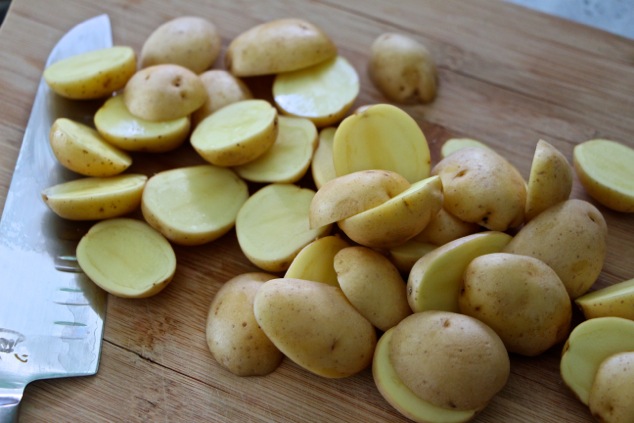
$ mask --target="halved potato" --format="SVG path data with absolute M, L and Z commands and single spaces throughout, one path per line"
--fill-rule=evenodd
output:
M 250 162 L 265 153 L 274 143 L 278 134 L 278 116 L 277 111 L 268 101 L 257 99 L 252 99 L 236 102 L 226 106 L 207 117 L 196 126 L 190 138 L 191 144 L 201 157 L 212 164 L 219 166 L 237 166 Z
M 87 177 L 58 184 L 43 190 L 41 195 L 44 201 L 51 210 L 61 217 L 71 220 L 97 220 L 121 216 L 132 212 L 140 206 L 142 194 L 147 180 L 147 175 L 137 174 L 123 174 L 104 178 Z
M 143 221 L 127 218 L 116 218 L 98 222 L 82 237 L 77 247 L 77 258 L 79 266 L 93 282 L 106 291 L 115 296 L 127 298 L 145 298 L 159 293 L 173 278 L 176 268 L 176 257 L 171 245 L 162 235 Z
M 284 276 L 286 278 L 290 278 L 308 280 L 320 282 L 335 286 L 339 286 L 336 273 L 333 264 L 335 255 L 342 249 L 350 246 L 350 244 L 337 235 L 329 235 L 318 239 L 305 246 L 292 261 Z
M 223 107 L 234 102 L 251 99 L 254 97 L 249 87 L 243 81 L 227 71 L 222 69 L 211 69 L 199 75 L 207 93 L 207 98 L 204 104 L 191 115 L 192 121 L 195 126 L 206 117 Z
M 299 181 L 306 173 L 310 165 L 317 142 L 317 129 L 309 119 L 278 116 L 278 134 L 275 142 L 266 152 L 248 163 L 234 167 L 235 172 L 241 177 L 248 181 L 262 183 L 293 183 Z
M 44 70 L 43 76 L 49 87 L 56 93 L 61 96 L 72 99 L 96 99 L 105 97 L 123 88 L 136 71 L 136 55 L 133 49 L 127 46 L 116 46 L 92 51 L 69 57 L 52 64 Z
M 177 119 L 157 122 L 139 118 L 130 113 L 126 106 L 122 95 L 117 95 L 108 99 L 96 112 L 94 118 L 95 127 L 102 137 L 111 144 L 123 150 L 135 152 L 147 152 L 158 153 L 170 151 L 180 146 L 189 134 L 191 123 L 188 115 Z
M 316 126 L 322 127 L 338 123 L 346 114 L 359 94 L 360 86 L 358 74 L 354 68 L 345 58 L 339 56 L 311 67 L 292 72 L 281 73 L 277 75 L 273 83 L 273 97 L 278 108 L 286 114 L 293 116 L 307 118 L 314 122 Z
M 634 279 L 630 279 L 607 287 L 590 292 L 578 297 L 574 300 L 575 304 L 581 309 L 586 319 L 611 316 L 627 318 L 634 321 Z
M 318 144 L 313 156 L 311 164 L 311 172 L 315 186 L 319 189 L 327 182 L 335 178 L 336 174 L 334 167 L 333 152 L 333 148 L 334 136 L 336 129 L 335 127 L 327 127 L 319 130 Z
M 465 222 L 451 214 L 443 207 L 432 218 L 427 226 L 420 233 L 415 236 L 415 239 L 421 242 L 431 243 L 440 246 L 459 238 L 478 232 L 482 229 L 479 225 L 469 222 Z
M 155 174 L 148 180 L 143 193 L 141 206 L 143 215 L 147 222 L 171 241 L 183 245 L 200 245 L 217 239 L 234 227 L 237 213 L 249 196 L 247 185 L 232 170 L 211 165 L 199 165 L 168 170 Z
M 126 170 L 132 163 L 132 158 L 125 152 L 110 144 L 94 129 L 82 123 L 65 118 L 59 118 L 54 121 L 49 133 L 49 141 L 54 154 L 60 163 L 65 167 L 84 176 L 104 177 L 117 175 Z
M 591 413 L 598 421 L 608 423 L 628 423 L 634 421 L 634 350 L 613 355 L 602 362 L 597 371 L 591 388 L 588 405 Z

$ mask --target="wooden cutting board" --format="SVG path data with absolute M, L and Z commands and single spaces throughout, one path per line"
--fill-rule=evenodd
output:
M 367 79 L 366 67 L 370 43 L 380 34 L 390 30 L 411 35 L 428 46 L 440 69 L 440 91 L 434 104 L 402 106 L 422 125 L 436 160 L 443 141 L 452 136 L 467 136 L 482 140 L 502 152 L 527 178 L 536 141 L 547 139 L 570 159 L 574 144 L 593 138 L 609 138 L 634 146 L 634 42 L 494 0 L 394 0 L 305 1 L 239 0 L 214 1 L 118 0 L 14 0 L 0 34 L 0 204 L 4 204 L 9 182 L 42 68 L 50 49 L 63 33 L 82 20 L 104 12 L 111 16 L 115 42 L 139 49 L 150 32 L 165 20 L 181 15 L 200 15 L 218 25 L 225 47 L 234 36 L 262 21 L 292 16 L 308 19 L 323 28 L 360 73 L 362 89 L 357 105 L 386 101 Z M 176 247 L 179 266 L 173 283 L 158 296 L 140 301 L 109 298 L 102 358 L 98 376 L 35 382 L 26 389 L 21 416 L 23 422 L 179 421 L 268 422 L 362 422 L 407 421 L 378 394 L 369 369 L 351 378 L 333 380 L 316 377 L 287 360 L 272 375 L 256 378 L 237 378 L 217 365 L 207 349 L 204 332 L 206 315 L 212 297 L 224 281 L 240 273 L 255 270 L 240 251 L 233 232 L 216 242 L 196 248 Z M 592 422 L 589 411 L 565 388 L 559 375 L 560 345 L 537 358 L 512 357 L 512 374 L 507 386 L 474 421 L 482 422 Z M 609 226 L 608 255 L 596 288 L 634 277 L 634 215 L 618 214 L 602 208 Z M 152 170 L 197 160 L 187 145 L 175 155 L 161 155 L 152 159 Z M 588 199 L 576 179 L 573 197 Z

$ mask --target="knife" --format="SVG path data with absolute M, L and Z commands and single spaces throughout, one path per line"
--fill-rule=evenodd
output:
M 107 295 L 81 272 L 75 257 L 75 249 L 78 241 L 91 224 L 66 221 L 53 214 L 44 203 L 40 194 L 43 189 L 77 176 L 59 165 L 50 147 L 48 134 L 53 121 L 60 116 L 91 123 L 97 103 L 66 100 L 53 93 L 42 78 L 40 81 L 7 196 L 0 225 L 0 422 L 15 422 L 18 418 L 18 410 L 26 385 L 34 380 L 64 377 L 93 375 L 97 372 L 100 356 Z M 46 66 L 64 58 L 84 52 L 112 46 L 112 32 L 108 15 L 100 15 L 79 24 L 64 35 L 50 53 Z

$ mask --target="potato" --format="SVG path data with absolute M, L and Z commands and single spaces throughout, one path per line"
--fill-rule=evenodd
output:
M 257 322 L 269 338 L 284 354 L 301 367 L 320 376 L 330 378 L 343 378 L 359 373 L 371 363 L 376 341 L 375 329 L 347 300 L 339 288 L 318 282 L 295 279 L 281 278 L 268 281 L 262 285 L 256 294 L 254 302 L 254 311 Z
M 490 230 L 505 231 L 510 228 L 519 227 L 524 221 L 524 213 L 526 201 L 526 183 L 517 169 L 504 158 L 492 150 L 478 147 L 466 147 L 458 150 L 437 163 L 432 170 L 432 174 L 439 175 L 442 181 L 445 196 L 444 207 L 447 211 L 465 222 L 476 223 Z
M 576 326 L 570 334 L 563 349 L 560 364 L 561 375 L 565 383 L 583 404 L 588 404 L 591 387 L 600 365 L 608 358 L 614 354 L 623 352 L 634 351 L 634 321 L 617 317 L 601 317 L 587 320 Z
M 381 204 L 349 217 L 343 219 L 337 222 L 340 229 L 351 239 L 361 245 L 374 248 L 389 248 L 403 243 L 412 238 L 423 229 L 442 206 L 443 198 L 441 180 L 437 176 L 427 178 L 412 184 L 409 188 Z
M 208 165 L 197 165 L 163 171 L 155 174 L 147 181 L 142 197 L 141 207 L 143 215 L 147 222 L 172 242 L 182 245 L 200 245 L 218 239 L 234 227 L 238 211 L 249 196 L 248 188 L 245 182 L 229 169 Z
M 249 162 L 232 168 L 239 176 L 248 181 L 262 183 L 294 183 L 304 177 L 308 170 L 317 144 L 318 138 L 317 130 L 314 124 L 308 119 L 283 116 L 278 116 L 278 131 L 276 140 L 270 148 L 260 156 Z
M 435 244 L 439 246 L 454 240 L 480 231 L 481 227 L 475 223 L 465 222 L 461 220 L 449 213 L 442 207 L 431 219 L 427 226 L 420 233 L 415 236 L 415 239 L 421 242 Z
M 531 257 L 505 253 L 492 253 L 479 256 L 472 260 L 465 271 L 458 301 L 460 312 L 478 319 L 493 329 L 503 341 L 508 351 L 526 356 L 538 356 L 556 344 L 565 340 L 569 332 L 572 316 L 571 302 L 565 287 L 555 272 L 543 262 Z
M 337 124 L 346 114 L 359 94 L 360 86 L 358 74 L 353 66 L 344 57 L 339 56 L 313 66 L 292 72 L 281 73 L 276 76 L 272 88 L 274 101 L 277 107 L 284 113 L 288 115 L 310 119 L 316 126 L 321 127 Z
M 319 189 L 326 183 L 336 177 L 336 173 L 334 168 L 333 153 L 333 148 L 334 136 L 336 129 L 335 127 L 327 127 L 320 130 L 318 136 L 318 144 L 314 153 L 311 165 L 311 174 L 314 182 L 317 189 Z
M 478 140 L 470 138 L 450 138 L 444 142 L 441 148 L 441 158 L 445 158 L 454 152 L 460 149 L 467 147 L 471 147 L 490 148 L 489 146 L 482 142 Z
M 71 220 L 98 220 L 122 216 L 132 212 L 139 208 L 143 191 L 148 177 L 141 174 L 122 174 L 104 178 L 92 177 L 87 177 L 61 183 L 44 189 L 41 194 L 43 200 L 54 213 L 63 218 Z
M 147 67 L 162 64 L 174 64 L 182 66 L 197 74 L 201 73 L 210 68 L 220 53 L 221 39 L 216 26 L 208 20 L 201 17 L 189 16 L 182 16 L 167 21 L 155 29 L 144 42 L 140 55 L 140 67 Z
M 189 116 L 182 117 L 177 119 L 158 122 L 141 119 L 131 114 L 125 105 L 123 95 L 115 95 L 104 102 L 94 115 L 94 123 L 97 130 L 109 143 L 125 151 L 138 152 L 160 153 L 170 151 L 182 145 L 189 134 L 191 125 Z
M 235 226 L 237 237 L 241 250 L 252 263 L 264 270 L 270 272 L 283 272 L 287 270 L 293 260 L 306 245 L 318 238 L 328 235 L 332 227 L 328 225 L 314 229 L 310 229 L 308 223 L 309 207 L 315 192 L 309 189 L 300 187 L 290 184 L 269 184 L 255 192 L 244 204 L 238 213 Z
M 124 100 L 126 107 L 132 115 L 145 120 L 154 121 L 168 121 L 188 116 L 204 104 L 207 95 L 203 84 L 198 75 L 186 68 L 179 65 L 169 64 L 161 64 L 144 68 L 135 73 L 128 81 L 123 92 Z
M 285 278 L 302 279 L 325 283 L 330 285 L 340 287 L 334 265 L 334 259 L 336 255 L 340 250 L 350 246 L 347 241 L 336 235 L 330 235 L 315 240 L 310 243 L 301 249 L 286 271 L 284 276 Z
M 93 282 L 112 295 L 125 298 L 144 298 L 158 294 L 172 281 L 176 268 L 176 256 L 169 242 L 159 233 L 142 221 L 128 218 L 115 218 L 96 223 L 81 239 L 77 247 L 77 260 L 80 267 Z
M 334 165 L 337 176 L 363 170 L 378 169 L 393 171 L 403 176 L 411 183 L 415 182 L 430 176 L 431 161 L 429 147 L 424 134 L 414 119 L 403 110 L 395 106 L 387 104 L 376 104 L 368 107 L 344 119 L 336 130 L 333 146 Z
M 530 220 L 537 215 L 551 206 L 568 199 L 572 190 L 573 178 L 573 171 L 572 167 L 562 153 L 549 143 L 543 140 L 539 140 L 536 147 L 532 163 L 528 182 L 525 217 L 526 220 Z
M 627 318 L 634 321 L 634 279 L 629 280 L 617 283 L 607 287 L 590 292 L 576 298 L 574 302 L 581 310 L 586 319 L 611 316 Z
M 459 312 L 459 305 L 458 300 L 464 273 L 469 263 L 475 258 L 484 254 L 499 252 L 508 244 L 512 237 L 506 233 L 494 231 L 487 231 L 460 238 L 439 247 L 423 256 L 414 264 L 408 277 L 407 285 L 408 301 L 413 311 L 418 312 L 430 310 L 441 310 L 455 312 Z
M 577 199 L 570 199 L 549 208 L 538 215 L 521 228 L 505 248 L 504 252 L 531 256 L 540 259 L 553 268 L 564 284 L 571 298 L 574 299 L 587 292 L 597 279 L 602 269 L 606 253 L 607 226 L 605 220 L 599 210 L 591 204 L 583 200 Z
M 136 71 L 136 56 L 134 50 L 127 46 L 115 46 L 91 51 L 66 58 L 52 64 L 44 70 L 43 77 L 52 91 L 63 97 L 80 100 L 103 98 L 123 88 Z
M 197 125 L 190 137 L 191 144 L 201 157 L 212 164 L 219 166 L 237 166 L 250 162 L 265 153 L 274 143 L 278 134 L 278 117 L 277 110 L 266 101 L 258 99 L 250 99 L 237 102 L 226 106 L 209 116 Z
M 243 32 L 231 41 L 227 49 L 225 60 L 226 68 L 234 75 L 240 77 L 275 74 L 297 70 L 318 64 L 336 56 L 337 52 L 336 46 L 324 31 L 312 23 L 302 19 L 292 18 L 284 18 L 263 23 Z
M 634 351 L 614 354 L 602 362 L 597 371 L 590 391 L 588 405 L 593 416 L 599 421 L 607 423 L 626 423 L 634 421 Z
M 207 93 L 207 97 L 205 103 L 191 115 L 194 126 L 195 126 L 206 117 L 223 107 L 229 104 L 244 100 L 252 99 L 253 95 L 248 86 L 241 80 L 225 70 L 219 69 L 211 69 L 199 75 Z
M 54 121 L 49 133 L 49 141 L 54 154 L 59 162 L 65 167 L 84 176 L 104 177 L 117 175 L 126 170 L 132 163 L 132 158 L 126 153 L 104 140 L 96 130 L 82 123 L 65 118 L 59 118 Z
M 634 212 L 634 170 L 632 166 L 634 159 L 634 149 L 616 141 L 601 139 L 595 139 L 578 144 L 573 150 L 573 165 L 580 182 L 591 197 L 603 205 L 613 210 L 626 213 Z
M 435 64 L 430 54 L 425 46 L 407 35 L 396 33 L 383 33 L 376 38 L 371 47 L 369 65 L 369 74 L 372 81 L 381 92 L 391 101 L 403 103 L 418 101 L 425 103 L 431 102 L 435 99 L 437 91 L 437 73 Z
M 371 249 L 360 246 L 350 246 L 339 251 L 334 258 L 334 266 L 340 286 L 346 297 L 357 310 L 376 327 L 381 331 L 385 331 L 396 325 L 404 318 L 412 313 L 407 301 L 405 284 L 397 268 L 383 255 Z
M 403 274 L 409 274 L 413 266 L 421 257 L 437 248 L 438 246 L 434 244 L 418 241 L 415 237 L 402 244 L 388 249 L 388 254 L 391 261 Z
M 283 355 L 269 339 L 259 326 L 255 318 L 253 303 L 257 292 L 266 281 L 274 279 L 274 275 L 258 272 L 251 272 L 236 276 L 223 284 L 214 296 L 209 309 L 206 324 L 206 339 L 208 347 L 214 358 L 221 366 L 238 376 L 260 376 L 269 374 L 277 368 L 283 359 Z

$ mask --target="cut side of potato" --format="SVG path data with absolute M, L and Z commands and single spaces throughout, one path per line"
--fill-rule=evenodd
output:
M 308 280 L 325 283 L 334 286 L 339 286 L 337 275 L 333 265 L 335 256 L 341 249 L 351 246 L 348 242 L 335 235 L 330 235 L 318 239 L 305 246 L 292 261 L 284 276 L 286 278 L 290 278 Z
M 481 141 L 475 139 L 469 138 L 451 138 L 444 142 L 441 148 L 441 158 L 444 158 L 456 151 L 463 148 L 469 147 L 490 148 L 490 147 Z
M 212 164 L 219 166 L 237 166 L 250 162 L 265 153 L 274 143 L 278 134 L 278 117 L 276 109 L 267 101 L 255 99 L 236 102 L 226 106 L 209 116 L 197 125 L 192 134 L 190 140 L 191 144 L 200 156 Z
M 235 172 L 242 178 L 252 182 L 265 183 L 294 183 L 301 179 L 308 171 L 318 139 L 317 130 L 314 124 L 309 119 L 278 116 L 278 134 L 275 142 L 265 153 L 246 164 L 234 167 Z
M 98 220 L 121 216 L 132 212 L 140 206 L 143 190 L 147 181 L 147 176 L 140 174 L 123 174 L 106 178 L 88 177 L 62 183 L 45 189 L 41 194 L 44 201 L 51 210 L 61 217 L 71 220 Z
M 311 164 L 311 172 L 313 180 L 317 189 L 319 189 L 327 182 L 335 178 L 336 174 L 334 167 L 333 152 L 333 148 L 334 136 L 336 129 L 335 127 L 327 127 L 319 130 L 318 144 L 313 156 Z
M 411 183 L 416 182 L 429 176 L 431 163 L 429 147 L 426 138 L 418 124 L 412 117 L 400 108 L 387 104 L 378 104 L 367 107 L 363 110 L 345 118 L 338 127 L 335 135 L 333 147 L 334 166 L 338 176 L 358 171 L 372 169 L 381 169 L 393 171 L 403 176 Z
M 49 141 L 54 154 L 60 163 L 65 167 L 84 176 L 103 177 L 113 176 L 122 173 L 132 164 L 132 158 L 125 152 L 110 144 L 94 129 L 84 124 L 65 118 L 59 118 L 54 121 L 49 133 Z
M 45 69 L 43 76 L 49 87 L 56 93 L 61 96 L 72 99 L 98 99 L 109 95 L 123 88 L 136 71 L 136 55 L 133 49 L 127 46 L 116 46 L 107 48 L 91 51 L 60 60 Z
M 340 56 L 306 69 L 278 74 L 273 83 L 273 97 L 278 108 L 288 115 L 307 118 L 314 122 L 316 126 L 322 127 L 338 123 L 346 114 L 359 94 L 360 86 L 358 74 L 354 68 L 345 58 Z
M 107 219 L 94 225 L 82 238 L 77 247 L 77 260 L 81 268 L 92 281 L 106 291 L 115 296 L 127 298 L 145 298 L 159 293 L 173 278 L 176 268 L 176 256 L 169 242 L 159 233 L 142 221 L 126 218 Z
M 630 280 L 618 283 L 583 295 L 575 299 L 575 303 L 582 311 L 586 319 L 601 317 L 610 317 L 608 316 L 620 317 L 634 320 L 634 278 Z
M 247 184 L 231 170 L 211 165 L 201 165 L 168 170 L 155 174 L 148 180 L 142 196 L 142 213 L 147 222 L 171 241 L 183 245 L 200 245 L 217 239 L 234 227 L 237 213 L 249 196 Z
M 290 184 L 269 184 L 262 188 L 251 196 L 244 204 L 237 215 L 236 226 L 236 232 L 239 244 L 246 257 L 255 265 L 268 272 L 283 272 L 287 270 L 293 260 L 304 247 L 316 239 L 328 235 L 331 226 L 324 226 L 311 230 L 308 223 L 309 207 L 315 192 L 309 189 L 300 187 Z
M 188 136 L 191 126 L 189 116 L 159 122 L 142 119 L 135 116 L 129 112 L 121 95 L 117 95 L 108 99 L 95 113 L 94 120 L 97 131 L 111 144 L 123 150 L 135 152 L 145 152 L 158 153 L 170 151 L 180 146 Z

